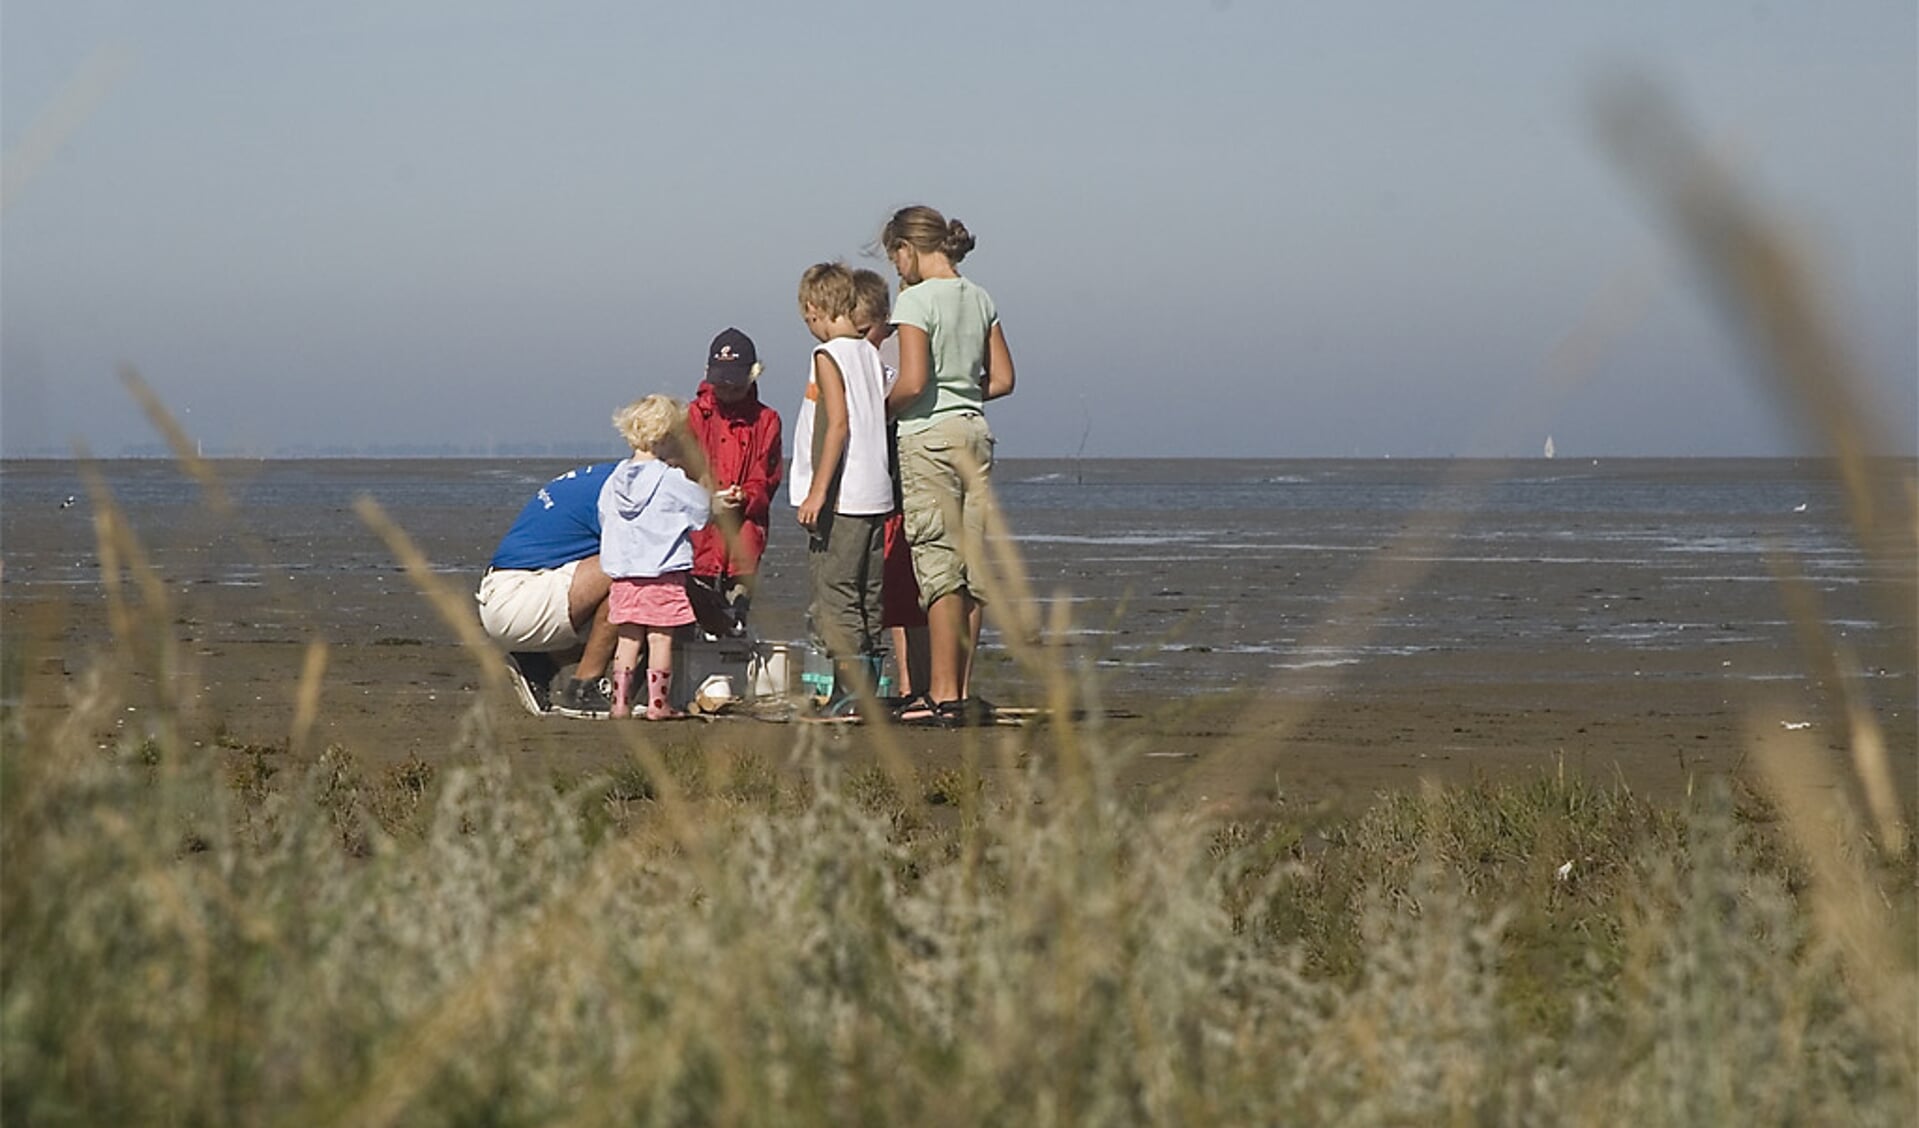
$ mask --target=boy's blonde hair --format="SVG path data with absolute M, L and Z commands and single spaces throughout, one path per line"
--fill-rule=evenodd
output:
M 664 394 L 653 394 L 624 406 L 613 414 L 612 422 L 634 451 L 661 454 L 663 448 L 677 448 L 678 433 L 686 427 L 686 408 L 680 401 Z
M 846 317 L 851 319 L 854 314 L 856 295 L 853 276 L 843 263 L 836 261 L 816 264 L 804 271 L 798 290 L 798 299 L 803 312 L 809 306 L 830 318 Z
M 886 321 L 890 312 L 890 289 L 883 276 L 872 270 L 863 268 L 852 272 L 855 295 L 853 319 L 857 327 L 863 330 Z

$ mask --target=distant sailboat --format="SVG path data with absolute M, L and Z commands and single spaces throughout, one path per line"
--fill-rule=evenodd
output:
M 1543 457 L 1547 459 L 1553 459 L 1555 456 L 1555 445 L 1552 437 L 1549 433 L 1545 440 L 1543 448 Z

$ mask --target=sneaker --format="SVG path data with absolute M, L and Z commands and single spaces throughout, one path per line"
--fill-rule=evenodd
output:
M 570 678 L 553 706 L 553 711 L 562 716 L 580 719 L 603 719 L 612 716 L 612 687 L 608 678 L 601 677 L 590 679 Z
M 506 656 L 508 678 L 517 698 L 528 713 L 537 716 L 545 715 L 551 708 L 550 686 L 552 677 L 557 670 L 549 656 L 534 652 L 509 652 Z

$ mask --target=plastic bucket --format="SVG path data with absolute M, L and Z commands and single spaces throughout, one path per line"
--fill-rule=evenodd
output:
M 747 680 L 751 696 L 755 698 L 781 698 L 791 693 L 793 674 L 791 648 L 785 644 L 771 643 L 757 646 L 749 663 Z

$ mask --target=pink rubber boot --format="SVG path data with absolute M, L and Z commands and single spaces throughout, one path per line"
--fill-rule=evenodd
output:
M 615 718 L 629 717 L 633 713 L 635 669 L 615 669 L 612 674 L 613 698 L 610 715 Z
M 683 711 L 673 708 L 669 703 L 672 680 L 672 670 L 647 669 L 648 704 L 645 715 L 647 720 L 660 720 L 679 719 L 687 716 Z

